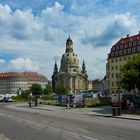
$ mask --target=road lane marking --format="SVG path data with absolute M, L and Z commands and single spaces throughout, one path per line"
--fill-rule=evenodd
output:
M 56 134 L 56 130 L 59 134 L 61 132 L 66 135 L 66 133 L 70 135 L 70 136 L 73 135 L 87 139 L 92 140 L 98 140 L 98 139 L 91 137 L 79 134 L 80 133 L 76 133 L 65 130 L 58 128 L 50 126 L 46 126 L 46 128 L 50 128 L 52 130 L 50 131 L 55 131 Z
M 79 139 L 81 140 L 82 137 L 84 140 L 98 140 L 98 139 L 88 136 L 73 132 L 59 128 L 51 126 L 46 125 L 48 126 L 44 125 L 46 124 L 40 124 L 36 122 L 35 123 L 30 120 L 29 120 L 22 118 L 17 118 L 16 121 L 19 122 L 17 121 L 21 122 L 21 121 L 31 126 L 33 126 L 34 124 L 35 128 L 43 129 L 41 128 L 46 128 L 47 129 L 46 132 L 48 132 L 48 131 L 53 134 L 57 134 L 55 133 L 60 134 L 61 133 L 65 136 L 73 137 L 73 135 Z M 9 114 L 6 114 L 6 115 L 0 112 L 0 115 L 5 116 L 14 120 L 15 120 L 15 117 Z M 10 139 L 5 139 L 8 140 Z

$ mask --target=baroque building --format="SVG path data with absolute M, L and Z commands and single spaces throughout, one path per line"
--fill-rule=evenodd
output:
M 58 69 L 56 62 L 55 61 L 54 71 L 52 77 L 52 84 L 53 92 L 57 92 L 57 88 L 58 89 L 62 87 L 67 89 L 68 91 L 68 93 L 76 93 L 81 92 L 87 90 L 88 86 L 88 77 L 84 60 L 83 59 L 82 69 L 79 68 L 79 61 L 77 56 L 78 55 L 74 53 L 73 48 L 73 42 L 71 38 L 69 37 L 66 42 L 66 50 L 64 54 L 62 55 L 60 67 L 59 72 Z
M 127 35 L 126 37 L 122 38 L 115 43 L 112 47 L 110 53 L 108 55 L 107 63 L 106 68 L 107 86 L 108 91 L 110 94 L 117 93 L 123 93 L 127 92 L 127 91 L 121 88 L 120 88 L 118 84 L 121 77 L 120 70 L 128 61 L 130 59 L 135 55 L 140 55 L 140 31 L 138 34 L 131 36 Z

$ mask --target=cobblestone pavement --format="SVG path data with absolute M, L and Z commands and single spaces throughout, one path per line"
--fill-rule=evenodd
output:
M 10 139 L 6 137 L 2 134 L 0 132 L 0 140 L 10 140 Z

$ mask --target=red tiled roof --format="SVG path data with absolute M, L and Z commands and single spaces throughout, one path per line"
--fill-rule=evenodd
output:
M 36 72 L 0 72 L 0 80 L 20 80 L 35 81 L 47 81 L 47 78 L 45 76 L 41 75 Z
M 127 35 L 126 38 L 122 38 L 114 45 L 113 46 L 124 44 L 129 43 L 131 41 L 136 41 L 140 40 L 140 32 L 139 34 L 131 36 Z
M 140 31 L 139 34 L 131 36 L 127 35 L 125 38 L 121 38 L 116 44 L 112 46 L 110 53 L 108 54 L 108 58 L 118 57 L 121 56 L 130 55 L 134 53 L 140 53 Z

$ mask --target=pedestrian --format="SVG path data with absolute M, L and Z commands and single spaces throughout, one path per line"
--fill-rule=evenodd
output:
M 130 102 L 130 99 L 129 97 L 126 101 L 127 105 L 127 110 L 129 114 L 131 110 Z
M 29 102 L 29 107 L 33 106 L 32 105 L 32 101 L 30 97 L 29 100 L 28 104 Z
M 133 113 L 134 111 L 134 103 L 132 98 L 130 101 L 130 112 Z
M 68 96 L 67 99 L 67 109 L 70 109 L 70 100 Z
M 36 96 L 35 98 L 35 107 L 37 107 L 38 102 L 38 98 Z

